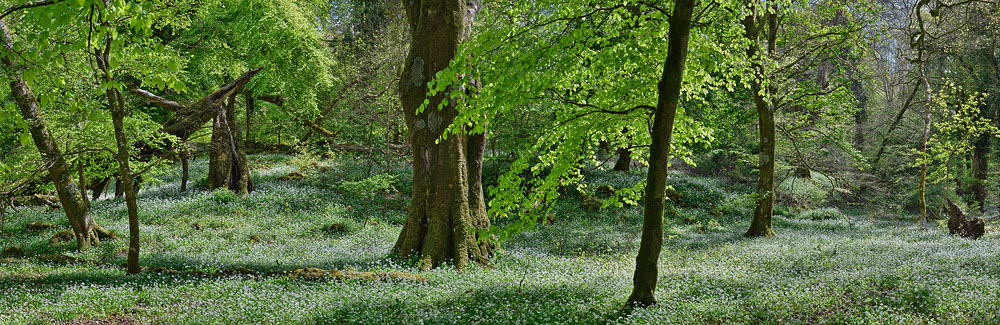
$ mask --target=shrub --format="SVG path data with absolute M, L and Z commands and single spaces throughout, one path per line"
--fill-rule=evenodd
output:
M 832 207 L 828 207 L 824 208 L 820 208 L 808 210 L 801 213 L 797 216 L 801 219 L 816 220 L 830 220 L 843 218 L 845 216 L 839 209 Z
M 365 199 L 366 200 L 373 200 L 378 193 L 392 193 L 397 192 L 396 188 L 393 185 L 397 176 L 389 174 L 379 174 L 357 181 L 345 181 L 340 184 L 338 188 L 348 194 L 357 196 Z
M 224 204 L 232 202 L 238 199 L 238 197 L 236 193 L 232 191 L 225 188 L 217 188 L 212 192 L 210 196 L 210 200 L 218 204 Z

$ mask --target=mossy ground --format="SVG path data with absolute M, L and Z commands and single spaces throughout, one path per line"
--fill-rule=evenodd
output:
M 308 267 L 365 271 L 420 273 L 429 282 L 312 281 L 293 278 L 244 275 L 223 276 L 153 273 L 126 276 L 122 268 L 87 264 L 58 265 L 39 262 L 33 257 L 61 253 L 115 265 L 124 261 L 127 238 L 106 242 L 84 254 L 72 254 L 73 242 L 48 245 L 50 236 L 69 227 L 61 212 L 44 208 L 23 209 L 11 215 L 0 239 L 0 247 L 23 246 L 27 257 L 0 259 L 0 323 L 42 323 L 76 320 L 153 323 L 472 323 L 604 323 L 757 323 L 761 322 L 940 323 L 1000 323 L 1000 237 L 993 233 L 977 241 L 952 238 L 941 228 L 922 230 L 910 222 L 874 221 L 863 215 L 827 220 L 776 218 L 776 239 L 742 239 L 750 209 L 750 190 L 711 179 L 674 174 L 669 181 L 685 198 L 668 213 L 657 297 L 662 304 L 623 315 L 619 311 L 629 292 L 641 218 L 639 207 L 606 208 L 596 213 L 585 211 L 572 193 L 554 207 L 555 222 L 518 236 L 506 243 L 491 266 L 459 271 L 446 267 L 424 273 L 385 259 L 404 219 L 409 176 L 405 166 L 389 171 L 395 175 L 393 202 L 345 191 L 337 185 L 383 172 L 343 161 L 301 179 L 276 180 L 297 170 L 288 156 L 253 156 L 258 191 L 243 199 L 227 192 L 179 191 L 177 171 L 162 177 L 163 184 L 149 187 L 140 194 L 142 265 L 209 272 L 246 267 L 260 272 Z M 124 237 L 128 233 L 124 202 L 106 198 L 94 203 L 94 216 L 104 227 Z M 588 184 L 625 188 L 645 175 L 639 170 L 628 173 L 601 171 L 588 175 Z M 23 232 L 26 223 L 35 221 L 55 223 L 61 228 Z M 194 163 L 192 176 L 203 178 L 206 160 Z M 343 224 L 346 231 L 328 232 L 331 224 Z

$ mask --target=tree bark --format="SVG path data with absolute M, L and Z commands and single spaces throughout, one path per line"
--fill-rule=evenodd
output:
M 633 280 L 633 289 L 626 303 L 626 307 L 651 305 L 656 303 L 655 292 L 658 276 L 658 261 L 663 239 L 663 216 L 666 182 L 673 128 L 685 65 L 694 0 L 677 0 L 670 18 L 668 35 L 669 39 L 668 51 L 661 78 L 658 85 L 658 100 L 651 132 L 650 162 L 645 190 L 643 227 Z
M 244 146 L 241 140 L 241 135 L 236 124 L 234 110 L 236 97 L 233 93 L 224 107 L 220 107 L 214 120 L 211 146 L 210 167 L 207 185 L 208 189 L 212 190 L 217 188 L 224 187 L 237 193 L 246 194 L 254 190 L 247 166 Z
M 444 92 L 428 99 L 426 83 L 439 71 L 446 68 L 457 53 L 459 44 L 470 36 L 471 26 L 480 5 L 479 0 L 425 0 L 405 2 L 406 13 L 411 32 L 411 44 L 399 84 L 401 102 L 413 146 L 413 191 L 408 218 L 393 248 L 393 253 L 400 258 L 417 257 L 421 269 L 431 269 L 450 259 L 459 270 L 470 262 L 488 263 L 492 251 L 485 240 L 480 241 L 478 230 L 488 229 L 489 221 L 486 215 L 480 179 L 485 140 L 482 135 L 450 134 L 444 141 L 436 142 L 458 113 L 453 104 L 446 105 L 441 109 L 436 109 L 444 99 Z M 423 112 L 416 112 L 426 98 L 430 103 Z
M 751 80 L 751 89 L 753 94 L 755 109 L 758 115 L 759 145 L 759 175 L 756 189 L 757 200 L 751 225 L 744 237 L 769 237 L 774 236 L 772 221 L 774 199 L 775 195 L 774 190 L 775 128 L 775 105 L 767 98 L 776 92 L 773 86 L 764 87 L 760 79 L 767 76 L 763 60 L 774 53 L 776 40 L 777 24 L 775 15 L 771 13 L 764 13 L 764 20 L 757 19 L 757 8 L 753 7 L 753 14 L 745 18 L 743 22 L 746 36 L 751 42 L 746 53 L 752 62 L 752 67 L 759 75 Z M 760 53 L 759 39 L 766 20 L 768 31 L 767 36 L 767 53 Z
M 83 198 L 84 192 L 72 179 L 68 164 L 47 127 L 44 115 L 33 92 L 22 77 L 22 67 L 13 61 L 12 56 L 4 56 L 0 59 L 10 83 L 11 93 L 23 119 L 27 125 L 33 141 L 41 155 L 49 165 L 47 169 L 50 178 L 54 184 L 60 199 L 61 205 L 72 227 L 77 243 L 77 249 L 84 252 L 93 245 L 99 245 L 102 237 L 110 237 L 109 233 L 103 230 L 94 220 Z M 8 52 L 13 52 L 13 41 L 5 21 L 0 20 L 0 33 L 2 33 L 3 45 Z
M 224 101 L 233 94 L 239 92 L 248 81 L 264 68 L 263 67 L 252 69 L 208 95 L 189 105 L 184 105 L 164 98 L 142 89 L 131 89 L 131 93 L 139 96 L 145 101 L 175 113 L 164 124 L 161 131 L 178 137 L 182 140 L 187 140 L 193 132 L 200 128 L 205 123 L 218 116 L 218 109 L 224 105 Z
M 616 150 L 618 158 L 614 167 L 613 170 L 618 171 L 628 171 L 630 170 L 632 158 L 631 157 L 631 150 L 627 148 L 621 148 Z
M 77 158 L 77 162 L 78 180 L 78 184 L 82 185 L 81 196 L 85 204 L 89 207 L 91 206 L 90 200 L 86 194 L 87 186 L 88 182 L 85 175 L 85 165 L 82 159 Z

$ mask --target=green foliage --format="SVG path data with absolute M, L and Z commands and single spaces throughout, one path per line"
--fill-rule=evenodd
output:
M 819 208 L 807 210 L 802 212 L 797 216 L 799 219 L 810 220 L 837 220 L 845 218 L 845 214 L 838 209 L 834 207 L 826 207 L 822 208 Z
M 380 174 L 356 181 L 345 181 L 339 184 L 338 188 L 350 195 L 354 195 L 365 199 L 371 201 L 379 194 L 398 192 L 393 185 L 396 181 L 396 176 L 391 174 Z
M 210 91 L 253 68 L 264 67 L 263 71 L 245 86 L 256 94 L 266 94 L 284 96 L 288 102 L 279 110 L 267 110 L 270 118 L 309 117 L 316 115 L 318 100 L 332 86 L 333 78 L 330 67 L 334 63 L 315 24 L 313 15 L 319 6 L 318 1 L 268 0 L 212 0 L 196 2 L 196 8 L 187 19 L 202 22 L 201 26 L 192 26 L 174 31 L 174 46 L 185 49 L 184 55 L 190 59 L 185 66 L 198 89 Z
M 962 87 L 950 82 L 934 98 L 934 107 L 937 113 L 945 116 L 938 122 L 934 123 L 934 132 L 927 143 L 928 150 L 925 154 L 917 151 L 918 157 L 914 166 L 925 164 L 934 164 L 934 168 L 930 172 L 928 178 L 934 182 L 942 182 L 954 177 L 952 166 L 955 157 L 963 157 L 971 152 L 975 141 L 982 135 L 994 137 L 1000 137 L 1000 130 L 994 125 L 990 119 L 983 116 L 980 110 L 984 95 L 974 92 L 966 95 Z

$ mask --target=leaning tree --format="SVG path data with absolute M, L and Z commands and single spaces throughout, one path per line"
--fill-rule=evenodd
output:
M 146 101 L 174 113 L 161 130 L 182 140 L 187 140 L 196 130 L 209 121 L 213 120 L 209 175 L 206 184 L 209 189 L 224 187 L 238 193 L 248 193 L 254 189 L 249 173 L 242 136 L 238 129 L 234 112 L 234 107 L 237 95 L 251 78 L 264 68 L 256 68 L 248 71 L 241 76 L 191 104 L 182 104 L 162 97 L 140 88 L 132 88 L 131 93 L 140 96 Z M 153 150 L 147 150 L 144 154 L 154 154 Z

